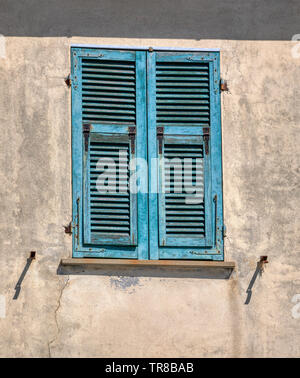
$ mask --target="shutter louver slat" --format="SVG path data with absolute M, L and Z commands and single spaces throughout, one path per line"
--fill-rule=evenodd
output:
M 188 63 L 176 62 L 172 63 L 168 62 L 156 62 L 156 81 L 157 125 L 167 125 L 210 126 L 210 109 L 209 86 L 209 67 L 208 63 Z
M 97 123 L 135 124 L 136 120 L 136 105 L 135 101 L 136 93 L 135 82 L 136 84 L 135 62 L 129 62 L 89 59 L 83 59 L 82 70 L 82 116 L 84 122 Z

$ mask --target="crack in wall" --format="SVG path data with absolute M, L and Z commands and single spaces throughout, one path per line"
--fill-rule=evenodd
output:
M 65 289 L 69 283 L 70 279 L 70 276 L 68 276 L 66 281 L 62 288 L 60 290 L 56 308 L 54 312 L 54 317 L 57 331 L 56 334 L 53 339 L 48 342 L 48 354 L 50 359 L 52 357 L 51 352 L 51 346 L 56 340 L 57 339 L 60 332 L 60 330 L 57 318 L 57 314 L 61 306 L 61 300 Z

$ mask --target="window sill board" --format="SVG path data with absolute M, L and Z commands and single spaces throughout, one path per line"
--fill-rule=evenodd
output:
M 236 266 L 235 262 L 212 261 L 188 260 L 146 260 L 124 259 L 107 259 L 85 258 L 68 258 L 61 260 L 61 265 L 66 266 L 105 266 L 110 265 L 114 266 L 118 265 L 123 266 L 136 266 L 140 267 L 147 266 L 171 267 L 206 268 L 225 268 L 233 270 Z

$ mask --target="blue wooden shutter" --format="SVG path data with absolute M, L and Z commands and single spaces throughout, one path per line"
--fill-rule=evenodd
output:
M 72 117 L 73 139 L 73 220 L 77 231 L 74 237 L 75 249 L 73 255 L 77 257 L 88 256 L 133 258 L 147 258 L 148 224 L 144 221 L 147 216 L 147 198 L 145 193 L 132 190 L 134 183 L 130 178 L 130 174 L 135 167 L 134 162 L 137 157 L 146 158 L 147 150 L 143 148 L 143 142 L 146 138 L 145 117 L 146 112 L 145 95 L 145 52 L 138 52 L 73 48 L 72 53 Z M 144 177 L 141 184 L 146 185 L 147 181 Z
M 223 259 L 222 220 L 221 156 L 220 112 L 219 95 L 219 57 L 217 53 L 192 53 L 154 52 L 148 54 L 148 108 L 149 139 L 157 142 L 149 145 L 150 179 L 152 189 L 158 187 L 158 194 L 151 192 L 150 197 L 150 258 Z M 199 199 L 189 192 L 189 181 L 192 187 L 204 195 Z M 177 168 L 182 170 L 183 175 L 180 182 L 178 174 Z M 153 166 L 154 157 L 158 158 L 157 168 Z M 177 190 L 182 185 L 183 191 Z M 183 184 L 187 180 L 186 188 Z

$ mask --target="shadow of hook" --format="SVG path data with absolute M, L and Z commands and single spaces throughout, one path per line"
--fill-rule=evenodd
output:
M 247 296 L 246 300 L 244 304 L 249 304 L 252 296 L 252 288 L 255 282 L 258 275 L 262 275 L 263 270 L 264 268 L 264 264 L 267 263 L 268 263 L 267 258 L 267 256 L 261 256 L 259 262 L 257 262 L 257 266 L 255 271 L 252 277 L 248 287 L 246 291 L 247 295 Z
M 30 257 L 28 258 L 25 266 L 23 270 L 15 287 L 15 293 L 13 299 L 14 300 L 18 299 L 19 293 L 20 295 L 22 281 L 23 281 L 26 274 L 32 262 L 35 258 L 36 251 L 31 251 L 30 253 Z

